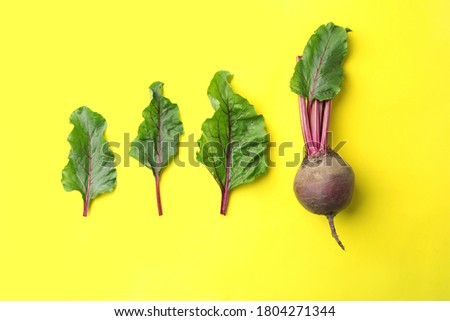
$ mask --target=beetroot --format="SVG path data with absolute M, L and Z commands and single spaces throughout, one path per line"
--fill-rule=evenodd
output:
M 294 192 L 299 202 L 309 211 L 315 214 L 326 215 L 328 219 L 333 236 L 342 249 L 345 249 L 336 232 L 334 225 L 334 216 L 346 207 L 350 202 L 352 197 L 354 186 L 354 174 L 352 169 L 338 154 L 329 149 L 325 155 L 305 157 L 295 177 L 294 184 Z
M 294 191 L 297 198 L 304 208 L 315 214 L 326 215 L 331 229 L 332 235 L 341 248 L 345 249 L 337 234 L 334 224 L 334 217 L 350 203 L 354 187 L 354 174 L 352 168 L 335 152 L 328 147 L 328 134 L 332 102 L 340 90 L 343 77 L 343 63 L 347 50 L 347 32 L 351 30 L 329 23 L 319 27 L 308 41 L 302 56 L 297 58 L 297 62 L 294 74 L 291 80 L 291 90 L 298 94 L 300 110 L 302 132 L 305 145 L 306 155 L 296 175 L 294 183 Z

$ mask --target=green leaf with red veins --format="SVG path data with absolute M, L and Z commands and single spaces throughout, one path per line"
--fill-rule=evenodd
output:
M 213 116 L 205 121 L 202 126 L 202 136 L 198 142 L 200 150 L 197 154 L 197 160 L 205 165 L 220 187 L 222 194 L 221 214 L 225 215 L 231 190 L 242 184 L 250 183 L 267 171 L 267 158 L 266 154 L 268 139 L 263 116 L 256 113 L 254 106 L 241 96 L 235 93 L 230 85 L 232 75 L 227 71 L 219 71 L 214 76 L 208 89 L 208 95 L 215 112 Z
M 155 82 L 149 87 L 152 97 L 149 107 L 145 108 L 142 114 L 144 121 L 139 125 L 138 135 L 131 145 L 130 155 L 148 168 L 152 170 L 155 179 L 156 191 L 156 197 L 159 215 L 163 213 L 162 209 L 160 191 L 160 180 L 162 171 L 169 163 L 178 152 L 178 147 L 179 137 L 183 132 L 183 126 L 180 120 L 178 105 L 173 103 L 162 94 L 164 84 L 161 82 Z
M 71 114 L 70 121 L 74 127 L 68 137 L 71 148 L 69 155 L 69 161 L 62 173 L 62 183 L 66 191 L 78 190 L 82 195 L 84 205 L 83 216 L 87 216 L 91 201 L 100 194 L 111 192 L 116 185 L 116 171 L 114 161 L 114 155 L 110 149 L 108 143 L 104 137 L 104 133 L 107 125 L 105 119 L 99 114 L 94 112 L 87 107 L 80 107 Z
M 332 99 L 336 97 L 340 90 L 344 71 L 342 67 L 344 59 L 347 53 L 347 32 L 351 30 L 330 23 L 320 26 L 310 38 L 305 48 L 301 59 L 297 62 L 294 73 L 291 79 L 290 86 L 292 91 L 305 98 L 310 102 L 314 99 L 321 101 Z

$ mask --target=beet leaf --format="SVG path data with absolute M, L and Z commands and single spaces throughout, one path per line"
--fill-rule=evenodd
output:
M 107 125 L 105 119 L 99 114 L 94 112 L 86 107 L 80 107 L 71 114 L 70 122 L 75 126 L 67 138 L 71 148 L 69 155 L 69 161 L 62 172 L 62 183 L 66 191 L 78 190 L 82 195 L 84 204 L 83 216 L 87 216 L 91 201 L 100 194 L 112 191 L 116 185 L 116 170 L 114 167 L 114 155 L 110 149 L 108 143 L 103 136 Z
M 208 95 L 215 112 L 213 116 L 205 121 L 202 126 L 202 136 L 198 142 L 200 150 L 197 154 L 197 160 L 205 165 L 220 187 L 222 194 L 220 213 L 225 215 L 227 210 L 231 190 L 239 185 L 251 182 L 267 171 L 267 157 L 266 152 L 268 139 L 263 116 L 256 114 L 255 108 L 244 98 L 234 92 L 230 85 L 232 75 L 227 71 L 219 71 L 214 76 L 208 89 Z
M 149 87 L 152 97 L 149 107 L 145 108 L 142 114 L 144 121 L 140 124 L 137 137 L 131 144 L 130 155 L 144 165 L 152 170 L 155 179 L 157 204 L 159 216 L 163 214 L 160 192 L 160 180 L 162 171 L 169 163 L 178 152 L 179 137 L 183 132 L 183 126 L 179 116 L 179 110 L 178 106 L 162 95 L 163 87 L 163 82 L 155 82 Z
M 291 88 L 294 92 L 311 101 L 315 99 L 322 101 L 335 98 L 340 89 L 343 78 L 343 70 L 342 66 L 347 50 L 347 29 L 337 26 L 330 22 L 326 25 L 320 26 L 310 38 L 304 50 L 301 60 L 297 63 L 294 74 L 291 80 Z
M 291 90 L 299 95 L 299 100 L 302 130 L 306 149 L 308 155 L 316 155 L 326 153 L 327 147 L 327 141 L 331 108 L 331 101 L 339 93 L 343 79 L 343 62 L 347 52 L 347 32 L 351 30 L 330 23 L 320 26 L 311 37 L 303 51 L 303 55 L 298 57 L 296 67 L 290 83 Z

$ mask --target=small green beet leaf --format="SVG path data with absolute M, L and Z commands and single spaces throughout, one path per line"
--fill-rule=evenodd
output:
M 105 119 L 99 114 L 94 112 L 87 107 L 83 106 L 75 110 L 70 117 L 70 121 L 74 127 L 67 139 L 71 146 L 68 163 L 62 171 L 62 183 L 66 191 L 78 190 L 82 195 L 84 204 L 83 216 L 87 216 L 91 201 L 100 194 L 112 191 L 116 185 L 116 171 L 114 161 L 114 155 L 110 149 L 108 143 L 103 136 L 107 125 Z
M 154 82 L 149 88 L 152 95 L 151 103 L 142 113 L 144 120 L 140 125 L 136 139 L 131 143 L 130 156 L 136 159 L 142 164 L 151 169 L 155 178 L 157 203 L 159 216 L 163 214 L 160 193 L 160 179 L 162 170 L 164 169 L 178 152 L 179 137 L 183 132 L 183 126 L 179 116 L 179 110 L 178 106 L 162 95 L 163 87 L 163 82 Z
M 214 76 L 208 89 L 208 95 L 215 112 L 213 116 L 205 121 L 202 126 L 202 136 L 198 142 L 200 150 L 197 154 L 197 160 L 205 165 L 213 176 L 221 189 L 222 195 L 221 214 L 226 214 L 230 191 L 239 185 L 251 182 L 267 171 L 267 149 L 268 137 L 265 127 L 263 116 L 256 114 L 255 108 L 244 98 L 234 92 L 230 85 L 232 75 L 227 71 L 219 71 Z
M 314 99 L 321 101 L 335 98 L 339 92 L 343 78 L 343 70 L 342 65 L 347 52 L 347 32 L 351 30 L 330 23 L 320 26 L 310 38 L 304 50 L 302 57 L 297 63 L 290 84 L 292 91 L 305 98 L 310 102 Z

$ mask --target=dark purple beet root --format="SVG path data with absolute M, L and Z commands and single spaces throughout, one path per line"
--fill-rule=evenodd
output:
M 334 216 L 346 207 L 350 202 L 352 197 L 354 186 L 354 174 L 352 169 L 338 154 L 329 149 L 326 154 L 318 156 L 313 156 L 305 157 L 296 175 L 294 183 L 294 192 L 299 202 L 309 211 L 313 213 L 327 216 L 333 236 L 341 248 L 345 249 L 342 243 L 339 239 L 334 226 Z

